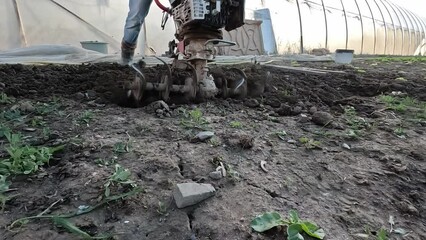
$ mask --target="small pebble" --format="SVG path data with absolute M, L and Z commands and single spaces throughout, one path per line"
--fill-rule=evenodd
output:
M 209 177 L 215 180 L 218 180 L 222 178 L 222 172 L 220 171 L 214 171 L 209 173 Z
M 33 132 L 37 130 L 34 128 L 25 128 L 22 130 L 29 132 Z
M 33 112 L 35 111 L 35 107 L 30 103 L 32 102 L 26 101 L 24 102 L 22 102 L 19 107 L 20 110 L 24 112 Z
M 75 94 L 76 98 L 81 100 L 82 99 L 86 98 L 85 97 L 85 95 L 83 93 L 79 92 Z
M 214 132 L 208 131 L 202 131 L 204 132 L 200 132 L 194 137 L 197 139 L 201 141 L 203 141 L 207 140 L 211 138 L 215 135 Z
M 88 90 L 86 93 L 87 98 L 92 99 L 96 98 L 96 92 L 93 90 Z
M 351 148 L 348 144 L 344 143 L 343 142 L 342 147 L 345 149 L 350 150 Z
M 314 113 L 312 117 L 312 121 L 316 124 L 321 126 L 325 126 L 330 124 L 333 122 L 334 118 L 330 113 L 319 111 L 318 111 Z

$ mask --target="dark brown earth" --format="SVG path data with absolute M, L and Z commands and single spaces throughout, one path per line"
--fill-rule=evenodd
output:
M 25 101 L 35 108 L 21 111 L 22 121 L 8 121 L 1 117 L 2 124 L 25 135 L 28 144 L 49 146 L 64 144 L 66 148 L 54 156 L 50 163 L 34 174 L 9 178 L 12 182 L 10 195 L 18 194 L 7 202 L 0 216 L 0 239 L 78 239 L 74 235 L 44 219 L 30 221 L 20 228 L 9 228 L 11 223 L 18 218 L 37 215 L 59 200 L 49 211 L 53 214 L 62 214 L 77 210 L 79 206 L 93 206 L 101 201 L 106 179 L 114 172 L 114 164 L 101 164 L 112 160 L 131 171 L 131 178 L 145 191 L 123 200 L 111 202 L 87 214 L 69 219 L 78 226 L 92 235 L 106 233 L 113 234 L 115 239 L 283 239 L 285 234 L 272 231 L 265 234 L 255 233 L 250 227 L 250 221 L 263 212 L 276 211 L 285 216 L 292 209 L 296 209 L 302 218 L 315 222 L 325 230 L 327 239 L 366 239 L 361 236 L 370 228 L 373 234 L 381 228 L 390 230 L 389 217 L 394 217 L 394 228 L 403 228 L 409 235 L 392 233 L 390 239 L 426 239 L 426 185 L 425 138 L 426 102 L 426 62 L 423 58 L 418 61 L 397 60 L 393 61 L 357 60 L 350 66 L 343 67 L 330 63 L 296 63 L 301 66 L 346 72 L 323 75 L 305 74 L 258 65 L 238 65 L 247 74 L 252 94 L 270 71 L 272 79 L 262 96 L 245 100 L 218 99 L 196 104 L 170 104 L 172 117 L 158 117 L 149 105 L 141 108 L 118 107 L 114 92 L 118 84 L 135 77 L 131 69 L 115 64 L 75 65 L 0 65 L 0 90 L 13 98 L 13 102 L 0 104 L 2 113 L 17 108 Z M 177 210 L 172 198 L 172 191 L 175 185 L 184 182 L 211 183 L 217 191 L 215 196 L 193 207 Z M 399 111 L 386 107 L 381 96 L 401 94 L 421 102 Z M 206 123 L 183 127 L 184 113 L 196 109 L 200 109 Z M 233 170 L 231 174 L 219 180 L 212 180 L 208 174 L 216 169 L 218 159 Z M 202 129 L 212 130 L 216 135 L 210 142 L 194 142 L 190 139 Z M 161 66 L 144 69 L 148 79 L 153 80 L 166 70 Z M 130 143 L 129 151 L 123 154 L 113 150 L 116 143 Z M 45 120 L 45 126 L 30 126 L 36 116 Z M 94 117 L 87 122 L 79 121 L 86 111 L 91 111 Z M 361 126 L 355 137 L 347 132 L 356 125 Z M 351 105 L 357 114 L 351 117 L 345 111 Z M 267 173 L 260 168 L 260 161 L 266 161 Z M 300 142 L 301 138 L 312 139 L 311 144 Z M 0 159 L 7 157 L 7 153 L 1 148 Z M 288 62 L 277 62 L 278 65 L 296 65 Z M 8 144 L 3 136 L 0 146 Z M 42 131 L 50 128 L 47 138 Z M 128 189 L 115 189 L 116 194 Z M 39 109 L 52 110 L 43 114 Z M 24 131 L 30 127 L 36 131 Z

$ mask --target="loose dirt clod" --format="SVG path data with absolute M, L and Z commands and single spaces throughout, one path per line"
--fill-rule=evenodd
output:
M 334 119 L 334 117 L 329 113 L 320 111 L 316 111 L 313 115 L 312 117 L 312 121 L 316 124 L 320 125 L 321 126 L 328 126 L 332 124 Z

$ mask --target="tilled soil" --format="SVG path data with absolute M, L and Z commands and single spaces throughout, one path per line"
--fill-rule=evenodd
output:
M 251 219 L 264 212 L 276 211 L 285 217 L 290 209 L 296 209 L 302 218 L 315 222 L 324 229 L 327 239 L 364 239 L 368 228 L 372 233 L 371 240 L 380 228 L 390 230 L 389 217 L 393 217 L 394 227 L 406 230 L 406 235 L 392 233 L 390 239 L 426 239 L 426 170 L 425 105 L 421 101 L 426 101 L 426 61 L 407 61 L 385 62 L 369 60 L 358 60 L 351 66 L 339 66 L 332 63 L 297 63 L 302 66 L 346 72 L 317 75 L 297 72 L 260 65 L 243 65 L 233 66 L 244 70 L 249 80 L 249 89 L 252 97 L 245 100 L 231 99 L 218 99 L 196 104 L 170 104 L 170 115 L 166 116 L 150 105 L 139 108 L 119 107 L 114 91 L 119 84 L 134 77 L 133 70 L 116 64 L 74 65 L 0 65 L 0 89 L 14 100 L 0 104 L 3 113 L 19 108 L 21 120 L 1 119 L 3 125 L 24 134 L 26 142 L 35 146 L 54 146 L 63 144 L 65 148 L 35 174 L 13 177 L 10 195 L 17 195 L 7 201 L 0 217 L 0 239 L 74 239 L 78 237 L 44 219 L 34 219 L 19 228 L 10 228 L 10 224 L 18 218 L 37 215 L 48 209 L 47 213 L 61 214 L 75 211 L 83 206 L 94 206 L 100 202 L 104 193 L 104 183 L 113 172 L 116 163 L 131 170 L 131 177 L 144 191 L 134 196 L 109 203 L 87 214 L 69 219 L 77 226 L 92 235 L 106 233 L 113 234 L 115 239 L 284 239 L 286 234 L 274 230 L 264 233 L 255 233 L 250 226 Z M 199 182 L 212 184 L 217 190 L 215 196 L 192 207 L 177 209 L 171 194 L 176 183 Z M 383 95 L 397 98 L 398 94 L 420 101 L 399 111 L 384 104 Z M 219 180 L 210 179 L 209 173 L 215 170 L 219 161 L 226 165 L 230 174 Z M 215 132 L 215 137 L 206 143 L 191 141 L 195 134 L 206 129 Z M 161 65 L 143 70 L 149 80 L 155 80 L 165 69 Z M 204 114 L 201 120 L 185 124 L 186 114 L 192 111 Z M 118 151 L 117 144 L 129 145 L 125 152 Z M 114 193 L 122 193 L 129 189 L 113 188 Z M 259 96 L 255 89 L 264 87 L 266 91 Z M 3 148 L 0 153 L 1 160 L 8 156 Z M 266 161 L 266 172 L 260 168 L 261 161 Z M 217 67 L 215 72 L 226 72 L 226 68 Z M 3 136 L 1 143 L 4 147 L 8 143 Z M 272 78 L 270 82 L 266 82 L 268 71 Z M 356 115 L 349 115 L 351 105 Z M 36 124 L 35 119 L 42 120 L 43 124 Z M 277 63 L 286 66 L 292 63 Z

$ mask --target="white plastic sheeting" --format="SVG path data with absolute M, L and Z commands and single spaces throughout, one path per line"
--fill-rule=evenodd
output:
M 128 0 L 92 0 L 0 0 L 0 28 L 2 32 L 0 35 L 0 51 L 29 46 L 44 44 L 68 44 L 80 47 L 80 41 L 99 41 L 109 43 L 109 53 L 115 53 L 119 52 L 121 39 L 123 35 L 123 29 L 128 10 Z M 145 39 L 142 32 L 139 41 L 138 53 L 145 53 L 149 47 L 155 50 L 157 54 L 161 54 L 168 49 L 168 42 L 174 38 L 174 25 L 172 21 L 169 21 L 164 30 L 161 29 L 161 21 L 162 13 L 160 9 L 153 3 L 146 21 L 146 45 L 144 42 Z
M 423 53 L 426 28 L 425 12 L 426 4 L 425 0 L 246 0 L 246 19 L 255 19 L 255 9 L 269 8 L 273 32 L 262 30 L 265 43 L 275 43 L 278 54 L 306 53 L 315 48 L 328 48 L 331 52 L 339 48 L 345 48 L 354 49 L 356 54 L 375 54 L 408 55 Z M 128 9 L 128 0 L 0 0 L 0 51 L 29 46 L 52 44 L 68 44 L 72 46 L 80 47 L 80 41 L 93 41 L 109 42 L 109 53 L 115 54 L 119 52 L 120 42 L 122 37 L 124 24 Z M 153 3 L 146 21 L 146 35 L 141 34 L 137 53 L 162 55 L 168 48 L 168 42 L 173 39 L 175 31 L 173 20 L 170 18 L 164 30 L 161 29 L 162 11 Z M 163 4 L 168 5 L 168 0 L 160 0 Z M 412 11 L 417 7 L 418 11 Z M 154 48 L 155 52 L 149 51 Z
M 68 45 L 36 45 L 38 46 L 33 46 L 9 50 L 0 52 L 0 64 L 14 64 L 18 63 L 23 64 L 46 64 L 50 63 L 57 64 L 77 64 L 88 63 L 111 62 L 120 63 L 120 56 L 116 54 L 105 54 Z M 266 56 L 258 56 L 249 55 L 245 56 L 216 56 L 215 62 L 209 64 L 225 64 L 246 63 L 263 62 L 271 60 Z M 143 56 L 136 56 L 135 61 L 142 59 L 148 65 L 153 65 L 162 64 L 162 62 L 155 57 L 149 56 L 141 57 Z M 160 57 L 164 62 L 172 63 L 173 59 L 164 57 Z
M 327 48 L 332 52 L 339 48 L 355 50 L 356 54 L 412 55 L 418 52 L 417 50 L 424 40 L 426 32 L 426 12 L 422 9 L 426 9 L 426 1 L 422 0 L 265 0 L 249 5 L 251 9 L 270 8 L 274 33 L 277 44 L 278 53 L 282 54 L 305 53 L 316 48 Z M 266 38 L 271 36 L 262 36 Z

